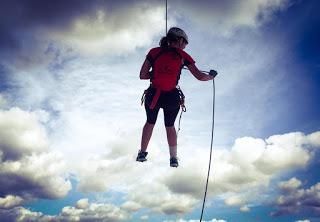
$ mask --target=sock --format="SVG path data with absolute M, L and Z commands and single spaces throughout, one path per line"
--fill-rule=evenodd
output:
M 170 156 L 171 157 L 177 157 L 177 145 L 175 146 L 169 146 Z

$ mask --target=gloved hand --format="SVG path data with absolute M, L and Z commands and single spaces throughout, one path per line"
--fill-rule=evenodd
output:
M 218 73 L 218 72 L 214 70 L 210 70 L 209 75 L 212 76 L 213 76 L 213 79 Z

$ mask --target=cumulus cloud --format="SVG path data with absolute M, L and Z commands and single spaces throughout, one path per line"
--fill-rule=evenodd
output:
M 143 215 L 139 218 L 142 220 L 148 220 L 149 218 L 149 216 L 147 215 Z
M 245 205 L 247 201 L 248 197 L 244 196 L 245 197 L 237 196 L 229 196 L 231 197 L 227 197 L 224 201 L 224 203 L 228 206 L 240 206 L 239 210 L 242 212 L 249 212 L 250 210 L 250 208 L 246 205 Z
M 89 200 L 85 198 L 83 199 L 79 199 L 81 200 L 77 201 L 76 206 L 77 209 L 85 209 L 89 207 Z
M 112 204 L 89 203 L 87 199 L 82 199 L 77 202 L 75 207 L 69 206 L 64 207 L 58 215 L 51 216 L 38 212 L 34 212 L 29 210 L 22 207 L 17 207 L 7 210 L 0 209 L 0 221 L 22 221 L 57 222 L 80 221 L 92 221 L 110 222 L 121 221 L 126 220 L 130 218 L 130 214 L 126 211 Z
M 121 190 L 122 187 L 127 187 L 124 189 L 127 189 L 140 181 L 141 177 L 139 174 L 141 169 L 138 167 L 134 161 L 134 158 L 129 150 L 129 146 L 123 143 L 123 147 L 119 147 L 116 145 L 113 147 L 116 149 L 126 150 L 126 152 L 124 153 L 117 151 L 112 151 L 114 148 L 110 148 L 111 152 L 103 156 L 93 156 L 84 161 L 85 164 L 76 167 L 77 175 L 79 180 L 78 189 L 83 192 L 104 192 L 114 188 Z M 125 148 L 128 147 L 128 150 Z
M 119 2 L 94 0 L 81 2 L 73 0 L 67 2 L 59 0 L 49 4 L 49 6 L 38 0 L 21 4 L 18 0 L 12 1 L 1 1 L 0 14 L 4 21 L 0 26 L 0 46 L 6 55 L 1 56 L 4 60 L 9 58 L 22 61 L 23 66 L 40 63 L 46 63 L 57 58 L 61 52 L 66 52 L 74 50 L 83 54 L 91 53 L 101 55 L 106 54 L 121 55 L 129 53 L 140 47 L 144 47 L 150 44 L 156 36 L 158 39 L 164 30 L 165 20 L 165 10 L 163 2 L 155 0 L 151 1 L 123 1 Z M 169 3 L 170 24 L 174 25 L 181 16 L 187 17 L 199 27 L 206 23 L 205 29 L 213 30 L 217 33 L 228 33 L 240 27 L 256 27 L 272 17 L 272 13 L 286 9 L 290 4 L 290 0 L 281 0 L 255 1 L 251 0 L 243 1 L 205 1 L 200 4 L 190 1 L 175 1 Z M 49 49 L 51 44 L 58 45 L 59 50 L 53 52 Z M 12 14 L 16 15 L 13 19 Z
M 16 221 L 41 222 L 50 222 L 54 221 L 54 217 L 53 216 L 45 215 L 39 212 L 33 212 L 29 210 L 22 207 L 17 207 L 10 209 L 6 210 L 0 209 L 0 220 L 3 221 Z
M 266 149 L 261 157 L 254 163 L 259 169 L 267 174 L 275 172 L 281 169 L 288 169 L 301 166 L 305 166 L 311 157 L 307 150 L 302 147 L 308 144 L 313 145 L 313 144 L 309 142 L 305 143 L 303 141 L 307 138 L 304 134 L 297 132 L 299 133 L 290 133 L 282 135 L 277 135 L 269 137 L 266 141 L 267 145 Z M 288 154 L 287 153 L 291 154 L 288 156 L 282 156 Z
M 3 153 L 3 160 L 14 160 L 19 158 L 24 155 L 46 151 L 49 142 L 47 137 L 43 126 L 38 122 L 37 117 L 34 113 L 29 113 L 21 110 L 17 108 L 13 108 L 7 111 L 2 110 L 0 113 L 0 132 L 1 150 Z
M 200 220 L 191 220 L 177 219 L 179 220 L 171 221 L 173 220 L 167 221 L 169 220 L 162 221 L 165 222 L 196 222 Z M 206 222 L 227 222 L 227 221 L 219 219 L 213 219 L 209 221 L 203 221 Z
M 318 131 L 313 133 L 312 133 L 308 135 L 306 139 L 303 143 L 304 144 L 309 144 L 313 147 L 318 147 L 319 149 L 320 145 L 320 132 Z
M 251 209 L 247 206 L 242 206 L 240 209 L 241 212 L 250 212 Z
M 296 213 L 301 212 L 311 212 L 319 217 L 320 213 L 319 207 L 320 205 L 320 183 L 317 183 L 308 188 L 304 189 L 305 188 L 300 188 L 301 181 L 295 178 L 291 178 L 290 180 L 281 182 L 279 184 L 280 188 L 285 188 L 284 193 L 278 197 L 275 203 L 278 209 L 278 210 L 272 213 L 273 216 L 280 216 L 280 215 Z M 290 190 L 287 189 L 289 184 Z M 293 186 L 290 184 L 296 184 Z
M 209 194 L 221 194 L 231 192 L 240 193 L 244 193 L 248 190 L 253 190 L 262 186 L 267 187 L 271 179 L 282 173 L 292 169 L 306 167 L 313 155 L 307 148 L 312 144 L 306 140 L 311 134 L 307 135 L 300 133 L 290 133 L 288 134 L 273 136 L 265 140 L 247 137 L 237 139 L 230 151 L 228 150 L 220 150 L 216 149 L 213 154 L 213 170 L 209 182 Z M 194 197 L 200 198 L 202 194 L 204 181 L 205 170 L 207 164 L 202 161 L 197 161 L 200 159 L 206 159 L 205 154 L 200 152 L 193 152 L 192 159 L 184 160 L 184 170 L 173 172 L 169 172 L 163 179 L 164 182 L 172 192 L 182 194 L 190 195 Z M 241 205 L 253 196 L 251 195 L 243 195 L 241 199 L 237 197 L 232 197 L 226 200 L 226 204 L 232 205 L 236 204 Z M 189 181 L 198 181 L 197 183 L 191 182 Z M 288 186 L 288 184 L 284 184 L 281 186 Z
M 84 165 L 91 167 L 79 169 L 79 189 L 86 192 L 115 190 L 127 193 L 128 202 L 122 206 L 131 212 L 146 207 L 163 214 L 182 214 L 190 212 L 198 205 L 203 196 L 207 163 L 198 159 L 207 159 L 207 154 L 202 150 L 193 150 L 192 158 L 188 155 L 183 156 L 183 161 L 178 169 L 168 171 L 165 167 L 167 162 L 167 153 L 157 147 L 152 147 L 151 159 L 146 163 L 138 164 L 133 160 L 136 153 L 130 152 L 131 146 L 125 143 L 109 147 L 109 154 L 91 159 Z M 208 190 L 209 196 L 227 194 L 224 204 L 232 206 L 239 206 L 241 212 L 247 212 L 251 209 L 247 205 L 261 192 L 261 187 L 268 187 L 270 181 L 279 175 L 293 169 L 306 167 L 313 156 L 313 152 L 308 149 L 318 143 L 307 140 L 312 134 L 306 135 L 302 133 L 290 133 L 270 137 L 266 139 L 261 139 L 246 137 L 237 139 L 230 150 L 216 149 L 213 155 L 213 170 L 210 177 Z M 293 179 L 291 181 L 279 184 L 283 189 L 298 188 L 299 182 Z M 148 172 L 141 174 L 141 167 L 148 167 Z M 128 137 L 130 145 L 132 140 Z M 152 154 L 158 158 L 153 159 Z M 282 155 L 286 157 L 278 159 Z M 255 191 L 257 195 L 251 195 Z M 185 149 L 185 153 L 190 152 Z M 250 194 L 246 192 L 250 189 Z
M 161 180 L 167 172 L 167 168 L 169 164 L 167 156 L 168 154 L 151 144 L 152 153 L 149 157 L 149 161 L 143 164 L 135 162 L 135 156 L 138 150 L 132 151 L 133 138 L 127 136 L 127 141 L 123 143 L 115 143 L 109 147 L 109 151 L 106 155 L 91 158 L 84 166 L 90 166 L 90 168 L 86 167 L 80 168 L 77 172 L 79 183 L 78 189 L 83 192 L 100 191 L 98 192 L 113 190 L 127 193 L 127 200 L 121 207 L 132 213 L 142 208 L 150 208 L 152 211 L 169 215 L 176 214 L 184 214 L 192 211 L 198 202 L 194 197 L 183 194 L 175 193 L 171 192 Z M 145 167 L 148 167 L 148 172 L 143 171 Z
M 235 206 L 244 204 L 244 201 L 241 197 L 237 196 L 232 196 L 226 199 L 225 200 L 225 204 L 231 206 Z
M 3 198 L 0 198 L 0 208 L 5 209 L 13 208 L 13 207 L 21 205 L 23 203 L 23 199 L 20 197 L 18 196 L 8 195 Z
M 133 193 L 128 195 L 129 198 L 145 207 L 149 208 L 156 212 L 169 215 L 182 214 L 190 213 L 196 206 L 198 202 L 196 199 L 186 195 L 176 194 L 171 192 L 162 184 L 152 184 L 141 184 L 146 189 L 136 191 Z M 157 192 L 153 192 L 156 188 Z
M 124 203 L 121 206 L 121 208 L 126 210 L 130 212 L 135 212 L 139 210 L 140 208 L 141 210 L 141 205 L 135 202 L 131 201 L 128 201 Z
M 224 201 L 224 203 L 228 206 L 240 206 L 239 210 L 242 212 L 249 212 L 250 210 L 250 208 L 246 205 L 245 205 L 247 201 L 248 197 L 244 196 L 245 197 L 237 196 L 229 196 L 231 197 L 227 197 Z
M 247 27 L 254 28 L 258 27 L 265 22 L 271 19 L 274 13 L 278 11 L 284 10 L 292 4 L 290 0 L 266 0 L 268 1 L 261 0 L 231 1 L 233 0 L 221 1 L 216 0 L 214 1 L 205 1 L 200 3 L 190 0 L 186 1 L 176 1 L 172 2 L 172 10 L 179 15 L 191 18 L 193 22 L 195 22 L 197 26 L 201 26 L 204 30 L 211 30 L 217 33 L 224 34 L 228 34 L 242 27 Z
M 150 44 L 155 36 L 159 37 L 159 34 L 163 31 L 164 17 L 164 10 L 163 6 L 156 5 L 152 3 L 140 2 L 129 6 L 125 4 L 121 7 L 114 11 L 108 10 L 108 6 L 104 7 L 107 9 L 101 8 L 97 9 L 96 14 L 90 17 L 83 17 L 76 19 L 73 23 L 71 28 L 66 33 L 64 29 L 61 33 L 53 34 L 62 42 L 86 53 L 96 54 L 100 55 L 105 54 L 119 55 L 126 53 L 131 52 L 138 47 L 142 47 Z
M 129 218 L 129 213 L 122 209 L 114 205 L 110 204 L 90 203 L 89 205 L 87 200 L 79 200 L 76 207 L 70 207 L 68 206 L 63 208 L 59 216 L 57 216 L 58 222 L 59 220 L 64 221 L 68 221 L 72 220 L 81 221 L 117 221 L 124 220 Z
M 291 191 L 296 189 L 300 187 L 302 183 L 301 182 L 301 181 L 294 177 L 289 180 L 287 181 L 280 182 L 278 185 L 281 190 L 287 191 Z
M 0 183 L 1 191 L 0 189 L 1 205 L 8 207 L 17 205 L 25 199 L 28 200 L 34 198 L 60 198 L 66 195 L 71 188 L 71 182 L 65 179 L 65 164 L 62 155 L 56 152 L 49 152 L 49 142 L 44 128 L 40 122 L 41 117 L 34 113 L 24 111 L 18 108 L 13 108 L 6 111 L 0 109 L 0 173 L 1 179 Z M 37 113 L 41 115 L 42 111 Z
M 14 61 L 15 66 L 26 67 L 31 65 L 42 64 L 48 65 L 51 61 L 57 59 L 62 53 L 67 53 L 74 50 L 75 52 L 87 54 L 88 53 L 101 55 L 106 54 L 111 54 L 120 55 L 126 53 L 131 52 L 138 47 L 144 46 L 152 41 L 155 36 L 159 36 L 163 30 L 164 18 L 164 6 L 157 1 L 123 1 L 119 2 L 109 1 L 101 1 L 97 0 L 88 2 L 87 1 L 81 2 L 73 0 L 67 2 L 63 1 L 57 1 L 48 5 L 38 0 L 22 4 L 18 1 L 1 1 L 0 6 L 0 14 L 3 21 L 0 25 L 0 31 L 1 35 L 0 42 L 1 51 L 0 54 L 3 64 L 10 66 Z M 11 15 L 13 14 L 17 15 L 13 18 Z M 56 50 L 52 51 L 53 48 L 57 48 Z

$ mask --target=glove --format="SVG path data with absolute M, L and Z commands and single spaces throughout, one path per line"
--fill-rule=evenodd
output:
M 209 75 L 212 76 L 213 76 L 213 78 L 218 74 L 217 71 L 213 70 L 210 70 Z

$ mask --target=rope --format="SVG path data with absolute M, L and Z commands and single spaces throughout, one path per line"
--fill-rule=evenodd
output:
M 211 137 L 210 154 L 209 162 L 208 171 L 206 182 L 205 191 L 203 201 L 201 213 L 200 220 L 200 222 L 202 221 L 203 214 L 205 205 L 207 192 L 209 180 L 211 165 L 212 154 L 213 146 L 213 139 L 214 127 L 214 123 L 215 105 L 215 83 L 213 78 L 213 94 L 212 111 L 212 124 Z
M 166 1 L 166 30 L 165 37 L 167 34 L 167 19 L 168 21 L 167 16 L 168 12 L 168 8 L 167 5 L 168 7 L 167 0 Z
M 212 123 L 211 138 L 210 153 L 208 171 L 206 181 L 205 191 L 203 201 L 201 213 L 200 220 L 200 222 L 202 222 L 203 215 L 205 206 L 206 199 L 208 186 L 210 173 L 211 167 L 211 163 L 213 147 L 213 141 L 214 127 L 214 123 L 215 105 L 215 83 L 213 78 L 213 93 L 212 112 Z M 166 1 L 166 35 L 167 33 L 167 21 L 168 9 L 167 0 Z M 179 125 L 178 134 L 180 130 L 180 123 L 183 111 L 184 112 L 186 112 L 182 110 L 180 116 L 179 121 Z M 209 74 L 209 72 L 201 71 L 207 73 Z

